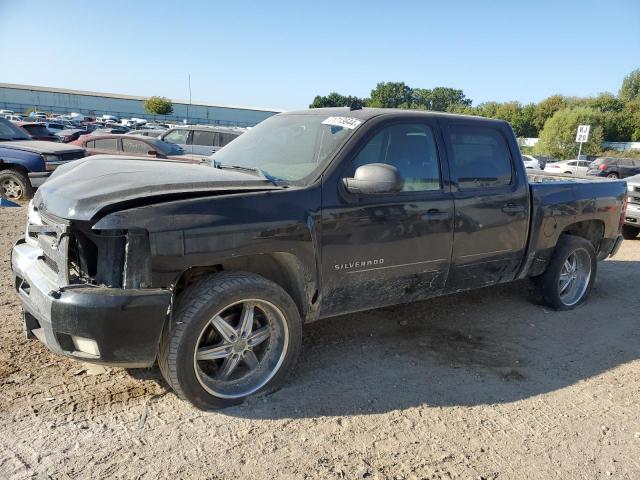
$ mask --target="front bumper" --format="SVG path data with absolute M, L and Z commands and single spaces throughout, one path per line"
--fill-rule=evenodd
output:
M 42 250 L 21 240 L 14 246 L 11 256 L 12 269 L 15 277 L 16 290 L 22 304 L 27 335 L 36 337 L 55 353 L 95 363 L 128 367 L 144 367 L 152 365 L 156 358 L 162 330 L 170 308 L 171 293 L 164 289 L 121 289 L 80 285 L 58 288 L 57 277 L 41 258 Z

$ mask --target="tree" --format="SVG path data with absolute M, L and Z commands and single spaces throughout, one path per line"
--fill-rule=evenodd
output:
M 600 94 L 596 97 L 591 97 L 586 100 L 586 106 L 593 108 L 602 112 L 620 112 L 623 110 L 625 103 L 617 97 L 610 93 L 606 92 Z
M 632 101 L 636 99 L 640 98 L 640 69 L 636 69 L 626 76 L 623 81 L 622 85 L 620 89 L 619 94 L 620 99 L 626 102 Z
M 462 90 L 445 87 L 436 87 L 431 92 L 431 101 L 429 110 L 440 111 L 451 111 L 458 105 L 467 106 L 471 106 L 472 101 L 465 96 Z
M 429 110 L 431 106 L 432 90 L 428 89 L 420 88 L 413 88 L 411 91 L 411 100 L 412 108 L 422 110 Z
M 168 98 L 157 96 L 152 96 L 145 101 L 144 104 L 145 111 L 149 114 L 166 115 L 170 115 L 173 111 L 173 107 L 172 102 Z
M 575 108 L 567 108 L 557 111 L 545 124 L 540 134 L 539 140 L 535 147 L 536 153 L 542 154 L 561 159 L 576 158 L 578 151 L 578 145 L 575 141 L 578 125 L 584 124 L 591 125 L 588 143 L 583 143 L 582 154 L 590 154 L 595 155 L 600 152 L 603 139 L 602 114 L 594 109 L 586 107 L 577 107 Z
M 324 96 L 316 96 L 313 101 L 309 106 L 309 108 L 343 107 L 348 107 L 355 103 L 359 103 L 363 106 L 367 104 L 368 100 L 359 98 L 355 96 L 345 96 L 336 92 L 332 92 L 328 95 Z
M 411 88 L 403 82 L 379 82 L 371 92 L 371 99 L 368 106 L 382 108 L 410 108 L 412 99 Z
M 533 120 L 535 128 L 539 131 L 542 130 L 547 120 L 551 118 L 556 112 L 567 107 L 567 100 L 561 95 L 553 95 L 542 101 L 537 105 Z

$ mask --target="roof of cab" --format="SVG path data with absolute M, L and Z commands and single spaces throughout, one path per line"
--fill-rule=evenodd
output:
M 371 118 L 384 115 L 387 116 L 393 116 L 400 115 L 405 116 L 409 115 L 414 116 L 438 118 L 461 118 L 476 121 L 505 123 L 505 120 L 492 119 L 485 117 L 434 111 L 406 109 L 384 108 L 364 108 L 352 110 L 348 107 L 331 107 L 329 108 L 319 108 L 285 112 L 278 115 L 319 115 L 317 114 L 336 116 L 346 116 L 363 120 L 367 120 Z

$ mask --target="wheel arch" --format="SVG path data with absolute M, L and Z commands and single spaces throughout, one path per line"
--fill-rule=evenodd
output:
M 318 290 L 316 282 L 312 275 L 297 256 L 288 252 L 272 252 L 227 258 L 208 265 L 194 266 L 185 269 L 178 275 L 174 284 L 174 300 L 195 281 L 205 275 L 229 271 L 255 273 L 277 284 L 289 294 L 298 308 L 301 318 L 305 321 L 313 319 L 317 316 L 317 308 Z
M 573 223 L 568 225 L 562 230 L 561 235 L 572 235 L 584 238 L 593 244 L 594 250 L 598 253 L 602 239 L 604 238 L 605 226 L 603 220 L 593 219 L 591 220 L 586 220 Z

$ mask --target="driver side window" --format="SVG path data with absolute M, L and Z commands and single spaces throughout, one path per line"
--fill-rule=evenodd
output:
M 402 191 L 432 191 L 441 189 L 441 179 L 437 151 L 433 134 L 430 128 L 426 125 L 418 123 L 403 123 L 386 126 L 374 136 L 360 151 L 353 160 L 354 169 L 366 164 L 381 163 L 396 166 L 403 181 Z

